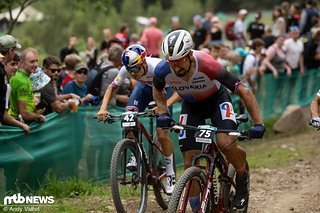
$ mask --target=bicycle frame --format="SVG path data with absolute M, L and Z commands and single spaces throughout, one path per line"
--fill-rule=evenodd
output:
M 154 120 L 153 122 L 154 116 L 151 114 L 148 115 L 149 119 L 149 133 L 146 129 L 142 122 L 140 122 L 138 118 L 137 123 L 137 127 L 132 128 L 124 128 L 124 129 L 122 134 L 124 139 L 125 137 L 125 132 L 129 130 L 133 131 L 138 132 L 138 137 L 135 141 L 135 143 L 139 151 L 139 155 L 137 157 L 136 155 L 137 165 L 141 165 L 140 164 L 142 159 L 145 162 L 146 166 L 146 171 L 148 175 L 149 179 L 151 173 L 151 179 L 148 180 L 151 181 L 155 179 L 156 179 L 156 173 L 155 166 L 157 165 L 153 165 L 153 161 L 150 159 L 152 159 L 154 155 L 154 151 L 153 147 L 155 147 L 163 156 L 163 153 L 162 148 L 155 143 L 153 142 L 154 134 L 154 127 L 153 129 Z M 143 144 L 143 139 L 144 137 L 147 141 L 149 145 L 148 156 Z M 141 174 L 140 169 L 142 169 L 138 166 L 137 169 L 138 178 L 142 178 L 140 176 Z M 164 174 L 160 175 L 160 179 L 164 177 L 166 175 Z M 125 177 L 125 169 L 123 169 L 123 177 Z M 126 158 L 125 161 L 123 162 L 126 162 Z
M 215 142 L 214 141 L 214 135 L 216 133 L 223 132 L 228 134 L 237 136 L 239 138 L 248 138 L 245 131 L 238 132 L 237 130 L 220 130 L 216 128 L 209 125 L 203 125 L 202 127 L 188 126 L 189 125 L 176 124 L 172 128 L 177 130 L 190 129 L 196 131 L 202 131 L 202 133 L 197 136 L 202 137 L 207 130 L 213 132 L 213 134 L 205 134 L 209 136 L 203 136 L 208 139 L 211 138 L 209 146 L 213 149 L 202 149 L 201 153 L 197 155 L 192 157 L 192 165 L 201 169 L 204 170 L 205 177 L 206 181 L 202 188 L 203 188 L 200 207 L 199 212 L 206 212 L 207 206 L 211 201 L 211 207 L 214 207 L 214 210 L 218 212 L 225 212 L 228 204 L 228 197 L 225 197 L 225 190 L 231 189 L 227 185 L 235 187 L 235 183 L 233 179 L 234 175 L 234 169 L 231 164 L 229 164 Z M 186 207 L 188 203 L 187 199 L 192 185 L 192 181 L 188 181 L 185 186 L 185 189 L 181 195 L 180 199 L 182 205 L 178 206 L 179 212 L 183 212 Z M 206 161 L 205 166 L 201 165 L 201 161 L 204 159 Z M 205 138 L 201 143 L 209 143 Z M 220 191 L 218 191 L 218 180 L 220 184 Z M 215 174 L 216 167 L 219 174 Z

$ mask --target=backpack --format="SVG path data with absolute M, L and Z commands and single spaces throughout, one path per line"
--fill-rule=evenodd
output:
M 237 39 L 238 39 L 237 35 L 234 34 L 234 30 L 235 20 L 230 20 L 226 22 L 225 29 L 226 37 L 229 41 L 233 41 Z
M 104 73 L 113 68 L 114 68 L 114 66 L 110 64 L 107 64 L 103 62 L 98 65 L 98 72 L 97 74 L 92 81 L 92 82 L 89 88 L 88 93 L 92 94 L 93 96 L 97 96 L 101 98 L 100 96 L 100 92 L 102 83 L 102 77 Z

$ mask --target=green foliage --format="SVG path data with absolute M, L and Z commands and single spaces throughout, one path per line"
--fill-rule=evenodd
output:
M 161 7 L 165 10 L 167 10 L 171 8 L 173 4 L 173 1 L 171 0 L 160 0 L 161 4 Z
M 253 7 L 254 3 L 250 3 L 245 1 L 227 0 L 226 1 L 208 0 L 195 1 L 193 0 L 106 0 L 79 0 L 73 1 L 63 0 L 55 1 L 33 0 L 23 0 L 33 2 L 32 6 L 43 13 L 45 16 L 44 20 L 40 22 L 27 22 L 16 26 L 12 34 L 22 42 L 23 47 L 31 46 L 40 50 L 40 54 L 46 55 L 58 55 L 61 48 L 67 46 L 69 37 L 73 35 L 77 36 L 79 44 L 77 47 L 79 51 L 84 51 L 87 37 L 91 36 L 95 38 L 97 48 L 103 39 L 102 30 L 105 28 L 110 28 L 114 34 L 119 30 L 121 24 L 126 23 L 130 26 L 130 33 L 136 33 L 139 35 L 145 26 L 139 24 L 134 20 L 138 16 L 143 16 L 145 17 L 156 16 L 160 27 L 166 35 L 170 28 L 171 24 L 170 16 L 179 16 L 181 27 L 187 30 L 193 29 L 192 17 L 197 14 L 204 16 L 205 11 L 214 9 L 215 12 L 236 11 L 245 4 L 249 4 Z M 13 5 L 17 6 L 18 0 L 13 1 L 5 0 L 0 2 L 0 8 L 4 10 L 1 6 L 9 2 Z

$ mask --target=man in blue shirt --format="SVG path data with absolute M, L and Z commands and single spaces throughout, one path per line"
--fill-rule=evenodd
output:
M 87 94 L 88 90 L 88 88 L 86 84 L 85 83 L 88 77 L 88 67 L 82 62 L 75 66 L 75 76 L 74 80 L 67 83 L 63 89 L 62 93 L 65 94 L 72 93 L 77 95 L 81 97 L 80 101 L 81 103 L 88 102 L 92 100 L 93 96 L 92 94 Z

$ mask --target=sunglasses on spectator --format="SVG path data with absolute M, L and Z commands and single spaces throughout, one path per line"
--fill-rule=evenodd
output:
M 87 75 L 88 73 L 88 71 L 84 69 L 78 71 L 75 73 Z
M 60 73 L 61 71 L 61 69 L 59 68 L 57 69 L 51 68 L 48 69 L 52 72 L 50 73 Z

